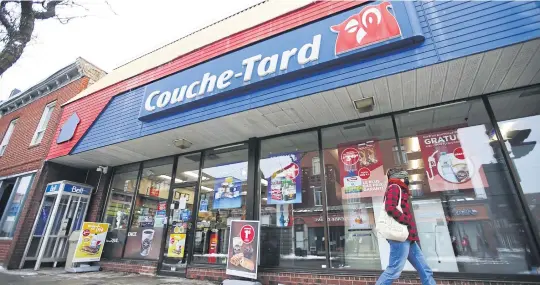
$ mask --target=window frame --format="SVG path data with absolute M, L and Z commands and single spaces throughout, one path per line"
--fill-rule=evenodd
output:
M 14 118 L 16 119 L 11 120 L 5 133 L 0 144 L 0 157 L 4 155 L 11 138 L 14 132 L 14 130 L 19 118 Z
M 49 122 L 56 106 L 56 101 L 51 101 L 53 102 L 48 103 L 43 110 L 42 115 L 39 121 L 31 141 L 30 146 L 32 146 L 39 145 L 41 142 L 47 129 L 48 125 Z
M 11 193 L 3 213 L 2 212 L 2 217 L 0 221 L 0 230 L 4 226 L 14 199 L 16 195 L 22 179 L 25 177 L 30 176 L 30 180 L 23 196 L 20 202 L 20 207 L 15 217 L 12 230 L 10 230 L 9 235 L 4 237 L 0 236 L 0 240 L 3 239 L 12 239 L 16 230 L 16 227 L 22 211 L 26 202 L 26 200 L 34 182 L 35 175 L 34 171 L 30 173 L 23 173 L 22 175 L 16 176 L 16 180 L 14 184 L 12 193 Z M 2 185 L 3 180 L 0 183 Z

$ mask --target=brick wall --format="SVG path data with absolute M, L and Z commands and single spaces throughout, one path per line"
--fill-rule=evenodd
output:
M 305 273 L 281 273 L 259 272 L 259 281 L 264 285 L 275 285 L 279 284 L 288 285 L 309 285 L 322 284 L 345 285 L 370 285 L 375 284 L 377 277 L 354 276 L 338 275 L 329 275 Z M 225 275 L 225 270 L 221 269 L 195 268 L 188 268 L 187 277 L 191 279 L 195 279 L 219 282 L 228 278 L 235 279 L 239 278 Z M 451 280 L 437 279 L 437 284 L 460 285 L 478 285 L 511 284 L 534 284 L 529 282 L 527 283 L 494 281 L 479 281 L 469 280 L 465 281 L 459 280 Z M 393 283 L 395 285 L 416 284 L 421 285 L 420 280 L 415 278 L 402 278 Z
M 0 157 L 0 177 L 38 169 L 41 165 L 47 154 L 61 116 L 61 105 L 87 87 L 88 81 L 88 77 L 82 77 L 51 93 L 35 101 L 0 118 L 0 138 L 2 138 L 12 120 L 18 118 L 18 120 L 4 155 Z M 45 106 L 56 100 L 56 105 L 52 114 L 43 138 L 40 144 L 34 146 L 30 146 L 34 133 L 41 118 Z
M 0 240 L 0 261 L 7 259 L 12 242 L 11 240 Z
M 157 261 L 143 261 L 125 260 L 120 261 L 100 261 L 100 265 L 104 271 L 127 272 L 132 273 L 136 273 L 148 275 L 155 275 L 157 268 Z

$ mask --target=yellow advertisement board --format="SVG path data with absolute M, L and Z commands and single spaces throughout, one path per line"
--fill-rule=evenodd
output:
M 185 233 L 174 233 L 170 234 L 168 250 L 168 257 L 171 258 L 183 258 L 184 254 L 185 247 L 186 235 Z
M 82 227 L 74 257 L 72 262 L 86 262 L 99 261 L 104 247 L 109 225 L 108 223 L 102 223 L 84 222 Z

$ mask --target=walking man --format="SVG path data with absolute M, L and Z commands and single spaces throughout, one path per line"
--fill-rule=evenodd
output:
M 394 280 L 398 279 L 404 267 L 407 260 L 412 264 L 419 274 L 423 285 L 436 285 L 432 271 L 426 262 L 418 243 L 419 239 L 415 223 L 412 217 L 409 204 L 410 196 L 408 185 L 409 183 L 408 172 L 400 168 L 392 168 L 387 171 L 388 184 L 385 196 L 385 210 L 399 223 L 407 225 L 409 233 L 407 240 L 403 242 L 388 240 L 390 247 L 390 253 L 388 266 L 378 279 L 376 285 L 391 285 Z M 399 202 L 401 206 L 402 212 L 397 208 Z M 398 200 L 401 192 L 401 201 Z

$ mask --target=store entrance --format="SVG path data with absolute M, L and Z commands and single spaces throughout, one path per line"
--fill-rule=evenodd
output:
M 196 228 L 192 226 L 192 216 L 195 210 L 194 204 L 196 189 L 196 183 L 177 184 L 172 187 L 173 191 L 169 198 L 168 207 L 169 212 L 166 232 L 164 242 L 161 261 L 158 269 L 160 274 L 175 275 L 185 275 L 190 251 L 189 247 L 191 243 L 187 240 L 193 237 L 192 231 Z

